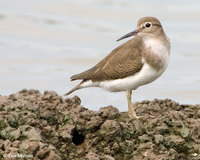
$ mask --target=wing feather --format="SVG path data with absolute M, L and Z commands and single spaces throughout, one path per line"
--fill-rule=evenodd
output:
M 75 80 L 79 79 L 97 81 L 108 80 L 112 80 L 126 77 L 134 74 L 140 71 L 143 65 L 142 60 L 142 52 L 143 48 L 141 44 L 143 40 L 139 37 L 134 37 L 136 38 L 132 39 L 121 45 L 115 49 L 106 57 L 102 60 L 96 65 L 90 69 L 86 71 L 71 77 L 71 80 Z

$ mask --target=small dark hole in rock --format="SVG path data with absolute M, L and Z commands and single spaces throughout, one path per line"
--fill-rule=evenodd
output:
M 3 144 L 2 151 L 5 151 L 5 146 Z
M 73 135 L 72 140 L 72 141 L 75 145 L 79 145 L 83 143 L 84 141 L 85 136 L 81 134 L 75 129 L 73 132 L 72 137 Z

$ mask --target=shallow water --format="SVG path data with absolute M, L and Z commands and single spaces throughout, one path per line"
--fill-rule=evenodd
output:
M 54 90 L 62 95 L 76 85 L 78 82 L 70 82 L 70 76 L 83 71 L 91 67 L 108 54 L 113 49 L 123 42 L 115 42 L 119 37 L 135 29 L 136 23 L 139 18 L 145 16 L 155 16 L 160 19 L 167 34 L 171 38 L 172 47 L 170 63 L 165 73 L 156 81 L 148 85 L 141 87 L 133 92 L 133 101 L 140 101 L 144 99 L 151 100 L 155 98 L 161 99 L 170 98 L 181 103 L 188 103 L 193 104 L 200 103 L 200 9 L 200 1 L 196 0 L 170 0 L 166 2 L 155 0 L 150 1 L 132 0 L 66 0 L 34 0 L 34 1 L 20 0 L 16 1 L 10 0 L 0 1 L 0 90 L 0 94 L 7 95 L 25 88 L 35 88 L 41 91 L 48 90 Z M 81 97 L 83 106 L 96 110 L 100 107 L 112 104 L 116 106 L 122 111 L 127 110 L 127 105 L 125 93 L 111 93 L 98 88 L 90 88 L 77 91 L 70 96 L 77 95 Z

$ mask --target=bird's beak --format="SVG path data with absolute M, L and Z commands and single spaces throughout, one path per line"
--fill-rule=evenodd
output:
M 116 41 L 119 41 L 123 39 L 128 38 L 128 37 L 137 35 L 138 31 L 136 30 L 133 31 L 123 36 Z

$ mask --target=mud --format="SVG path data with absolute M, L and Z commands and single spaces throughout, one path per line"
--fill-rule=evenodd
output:
M 121 113 L 113 106 L 102 107 L 99 111 L 91 111 L 81 105 L 81 101 L 79 97 L 68 98 L 64 99 L 56 93 L 47 91 L 42 94 L 36 90 L 27 90 L 25 89 L 17 93 L 7 96 L 0 96 L 0 159 L 18 159 L 55 160 L 133 160 L 200 160 L 200 105 L 181 105 L 169 99 L 164 100 L 144 101 L 135 103 L 136 109 L 136 113 L 141 117 L 138 119 L 130 119 L 126 113 Z

